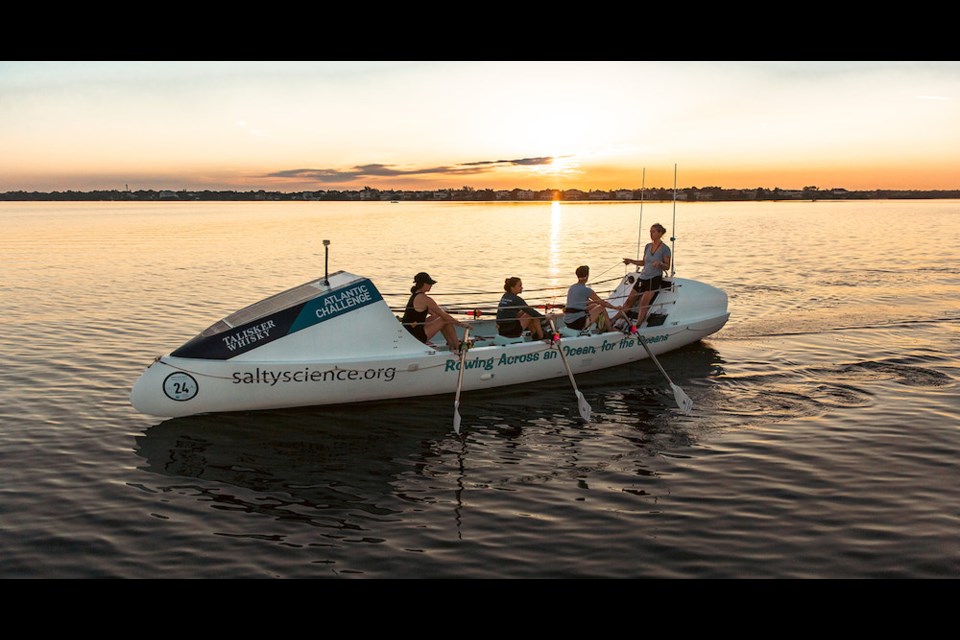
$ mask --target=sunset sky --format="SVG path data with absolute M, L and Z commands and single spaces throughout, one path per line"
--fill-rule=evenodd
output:
M 644 169 L 646 187 L 672 187 L 675 164 L 678 186 L 739 188 L 960 189 L 960 62 L 831 61 L 471 62 L 414 61 L 356 62 L 56 62 L 0 61 L 0 192 L 114 189 L 265 190 L 494 188 L 565 189 L 640 188 Z

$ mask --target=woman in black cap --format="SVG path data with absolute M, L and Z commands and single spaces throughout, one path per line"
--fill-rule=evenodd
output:
M 414 278 L 414 285 L 411 289 L 411 295 L 407 303 L 401 322 L 412 335 L 424 344 L 438 332 L 442 333 L 451 351 L 459 351 L 460 344 L 456 333 L 455 326 L 467 327 L 468 325 L 458 321 L 445 311 L 427 294 L 436 282 L 425 272 L 419 272 Z

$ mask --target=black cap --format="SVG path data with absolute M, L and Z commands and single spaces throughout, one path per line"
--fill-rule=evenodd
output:
M 436 283 L 436 281 L 430 277 L 428 273 L 424 272 L 419 272 L 414 278 L 415 284 L 420 285 L 427 283 L 432 285 Z

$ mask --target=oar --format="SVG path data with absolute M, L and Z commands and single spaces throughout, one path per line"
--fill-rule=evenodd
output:
M 463 338 L 460 345 L 460 364 L 457 387 L 454 406 L 454 417 L 453 424 L 455 432 L 459 435 L 460 431 L 461 416 L 459 412 L 460 396 L 462 385 L 465 357 L 467 349 L 467 343 L 468 335 L 471 327 L 467 327 L 464 331 Z
M 583 395 L 578 389 L 570 367 L 567 361 L 559 339 L 560 334 L 557 329 L 553 318 L 551 318 L 550 323 L 554 336 L 554 340 L 560 354 L 576 395 L 578 402 L 578 406 L 581 417 L 586 421 L 590 421 L 591 412 L 591 408 Z
M 672 389 L 678 406 L 684 413 L 689 414 L 693 406 L 693 402 L 678 385 L 674 384 L 653 353 L 649 347 L 645 339 L 641 335 L 637 334 L 638 338 L 650 357 L 666 378 Z

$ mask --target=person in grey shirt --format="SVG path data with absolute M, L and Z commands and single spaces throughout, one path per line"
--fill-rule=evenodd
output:
M 567 327 L 577 330 L 582 330 L 596 322 L 600 331 L 613 331 L 605 312 L 605 308 L 621 310 L 621 307 L 613 305 L 599 297 L 586 283 L 589 277 L 589 266 L 583 265 L 576 269 L 577 282 L 569 287 L 563 320 Z
M 640 305 L 636 325 L 641 325 L 646 317 L 656 291 L 663 287 L 663 272 L 671 267 L 671 249 L 661 240 L 667 229 L 657 222 L 650 227 L 651 242 L 646 245 L 644 249 L 643 259 L 639 260 L 628 258 L 623 259 L 624 264 L 632 264 L 643 267 L 639 273 L 638 278 L 625 303 L 623 308 L 629 311 L 635 305 L 638 295 L 640 298 Z

